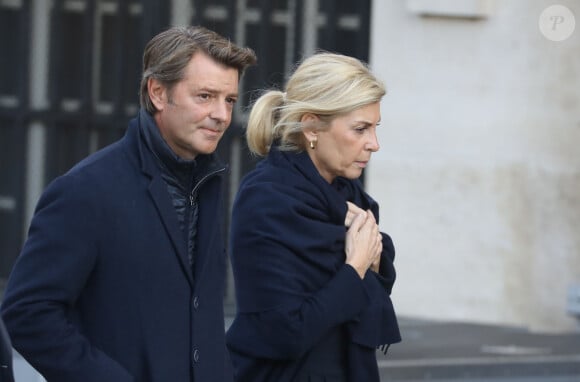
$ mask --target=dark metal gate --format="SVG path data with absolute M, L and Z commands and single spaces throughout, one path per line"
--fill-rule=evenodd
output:
M 257 90 L 282 84 L 297 60 L 320 49 L 343 53 L 366 60 L 368 55 L 370 0 L 142 0 L 0 0 L 0 281 L 5 281 L 25 239 L 27 226 L 38 198 L 46 184 L 86 156 L 121 137 L 124 133 L 128 120 L 138 111 L 138 94 L 143 46 L 150 37 L 169 25 L 182 24 L 201 24 L 213 29 L 240 44 L 252 47 L 258 55 L 259 64 L 248 71 L 241 84 L 241 99 L 235 111 L 234 120 L 219 149 L 222 158 L 230 163 L 231 173 L 228 185 L 231 201 L 241 177 L 255 162 L 245 148 L 242 128 L 248 106 Z M 234 296 L 230 284 L 225 305 L 231 305 Z

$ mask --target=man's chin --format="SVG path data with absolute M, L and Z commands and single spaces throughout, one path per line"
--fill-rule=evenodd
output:
M 212 154 L 212 153 L 216 151 L 217 147 L 217 141 L 216 144 L 209 145 L 205 145 L 205 146 L 199 148 L 199 154 L 206 155 Z

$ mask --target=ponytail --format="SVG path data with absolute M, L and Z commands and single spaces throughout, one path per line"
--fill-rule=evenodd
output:
M 277 90 L 269 90 L 257 99 L 252 108 L 249 117 L 246 132 L 246 138 L 248 146 L 252 153 L 261 156 L 265 156 L 269 151 L 275 137 L 274 129 L 277 123 L 278 117 L 278 110 L 284 103 L 284 93 Z

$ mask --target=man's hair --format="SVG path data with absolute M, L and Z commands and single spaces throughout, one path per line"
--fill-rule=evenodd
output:
M 195 53 L 202 52 L 225 66 L 237 69 L 240 77 L 248 66 L 255 64 L 257 59 L 253 49 L 239 47 L 224 37 L 215 32 L 200 26 L 190 26 L 188 27 L 173 27 L 162 32 L 153 37 L 146 45 L 143 56 L 143 70 L 140 89 L 140 103 L 142 108 L 146 109 L 149 113 L 154 114 L 157 110 L 149 97 L 147 85 L 149 78 L 153 78 L 159 81 L 170 90 L 177 83 L 183 79 L 185 69 Z

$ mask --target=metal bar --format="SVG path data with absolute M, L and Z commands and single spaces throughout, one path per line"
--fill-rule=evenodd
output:
M 115 91 L 113 101 L 113 114 L 119 117 L 124 117 L 123 108 L 123 104 L 126 97 L 126 86 L 123 86 L 128 79 L 123 75 L 125 66 L 127 63 L 127 57 L 128 51 L 124 49 L 124 44 L 127 38 L 127 21 L 130 17 L 129 10 L 129 1 L 119 1 L 118 4 L 116 19 L 118 31 L 118 36 L 115 42 L 115 48 L 114 46 L 115 56 L 119 58 L 115 60 L 114 77 L 116 81 Z M 135 70 L 139 70 L 136 67 Z
M 319 14 L 318 9 L 318 4 L 319 0 L 303 0 L 303 5 L 301 15 L 303 20 L 301 29 L 302 31 L 302 56 L 309 56 L 314 53 L 318 44 L 318 32 L 319 34 L 318 19 Z
M 30 37 L 31 11 L 30 0 L 23 0 L 21 10 L 19 17 L 19 23 L 20 22 L 18 34 L 19 37 L 18 50 L 17 54 L 19 58 L 20 63 L 17 74 L 18 78 L 17 97 L 19 101 L 18 106 L 18 113 L 20 118 L 22 118 L 28 108 L 29 90 L 28 82 L 29 74 L 29 45 Z M 18 119 L 17 124 L 21 125 L 22 121 Z
M 359 24 L 359 28 L 357 31 L 357 36 L 355 48 L 356 55 L 360 60 L 368 61 L 369 57 L 370 24 L 370 0 L 360 0 L 356 2 L 357 6 L 357 13 L 360 21 Z

